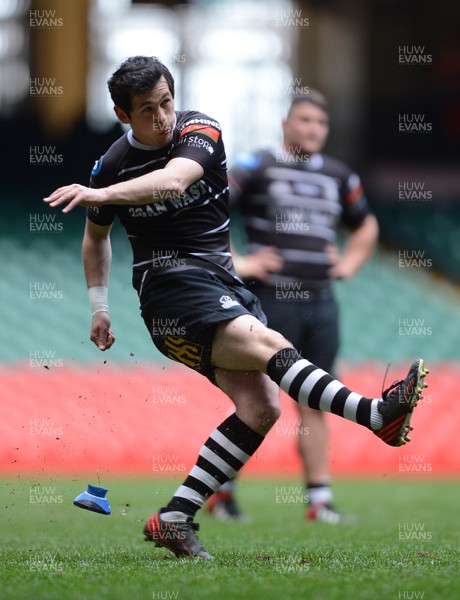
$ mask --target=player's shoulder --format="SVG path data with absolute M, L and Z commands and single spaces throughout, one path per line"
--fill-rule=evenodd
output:
M 347 179 L 353 172 L 351 167 L 341 160 L 326 154 L 315 154 L 310 157 L 309 166 L 308 164 L 309 170 L 315 171 L 315 170 L 325 174 L 343 179 Z
M 326 155 L 312 155 L 309 167 L 310 170 L 315 170 L 316 166 L 319 173 L 333 178 L 339 182 L 344 192 L 348 192 L 352 191 L 355 198 L 362 197 L 364 193 L 360 176 L 347 164 L 340 160 Z
M 221 133 L 221 126 L 218 120 L 213 117 L 199 111 L 193 110 L 189 110 L 185 111 L 176 111 L 176 126 L 182 133 L 185 128 L 192 127 L 195 125 L 200 126 L 207 126 L 212 127 L 216 129 Z
M 267 166 L 273 162 L 275 162 L 274 154 L 270 150 L 264 149 L 259 150 L 242 152 L 241 152 L 236 155 L 233 165 L 236 168 L 243 169 L 247 171 L 254 171 Z
M 123 157 L 129 149 L 130 145 L 127 139 L 127 134 L 124 134 L 110 146 L 108 150 L 98 159 L 96 160 L 91 173 L 91 177 L 93 181 L 97 181 L 106 179 L 116 171 L 119 164 Z

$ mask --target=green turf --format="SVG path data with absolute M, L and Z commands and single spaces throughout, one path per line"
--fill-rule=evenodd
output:
M 177 485 L 171 481 L 104 481 L 112 508 L 112 516 L 102 516 L 73 507 L 72 499 L 86 488 L 87 481 L 32 480 L 1 480 L 0 494 L 4 514 L 0 526 L 1 545 L 0 558 L 1 569 L 0 594 L 1 599 L 130 600 L 176 598 L 180 600 L 223 599 L 251 600 L 332 599 L 457 599 L 460 584 L 459 525 L 459 483 L 428 481 L 383 481 L 335 482 L 336 501 L 342 510 L 359 518 L 356 524 L 335 526 L 303 522 L 299 482 L 244 480 L 239 487 L 239 500 L 252 521 L 246 524 L 217 523 L 205 514 L 200 514 L 200 540 L 215 557 L 214 561 L 178 560 L 165 550 L 144 542 L 140 533 L 146 516 L 166 501 Z

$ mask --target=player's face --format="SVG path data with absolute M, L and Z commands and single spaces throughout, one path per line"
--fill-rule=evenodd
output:
M 321 151 L 326 141 L 329 131 L 329 122 L 327 113 L 320 108 L 308 102 L 298 102 L 292 109 L 283 123 L 284 143 L 290 153 L 298 154 L 303 153 L 311 154 Z
M 162 76 L 156 86 L 149 92 L 134 95 L 131 100 L 131 112 L 129 116 L 125 113 L 119 107 L 115 107 L 115 112 L 122 122 L 131 125 L 135 139 L 144 144 L 160 147 L 166 145 L 172 141 L 175 118 L 174 105 L 174 101 L 165 78 Z

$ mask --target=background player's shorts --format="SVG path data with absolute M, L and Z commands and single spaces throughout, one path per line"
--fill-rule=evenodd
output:
M 214 369 L 211 363 L 212 344 L 218 323 L 248 314 L 253 315 L 266 325 L 267 320 L 257 297 L 236 281 L 227 282 L 221 277 L 204 269 L 190 269 L 181 271 L 153 275 L 145 279 L 140 297 L 142 316 L 155 345 L 164 355 L 197 371 L 209 378 L 215 384 Z
M 261 303 L 268 320 L 268 326 L 281 334 L 307 359 L 320 368 L 333 375 L 335 362 L 339 347 L 339 310 L 332 289 L 326 289 L 316 292 L 309 290 L 308 299 L 292 301 L 278 298 L 274 287 L 258 283 L 251 287 Z

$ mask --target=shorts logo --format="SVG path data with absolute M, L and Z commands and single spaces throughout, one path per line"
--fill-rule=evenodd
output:
M 240 304 L 237 300 L 233 300 L 230 296 L 224 295 L 220 297 L 220 304 L 221 302 L 223 308 L 227 309 Z
M 164 342 L 167 356 L 172 359 L 185 365 L 191 368 L 196 368 L 200 366 L 203 354 L 203 346 L 186 340 L 181 337 L 166 335 L 164 338 Z

